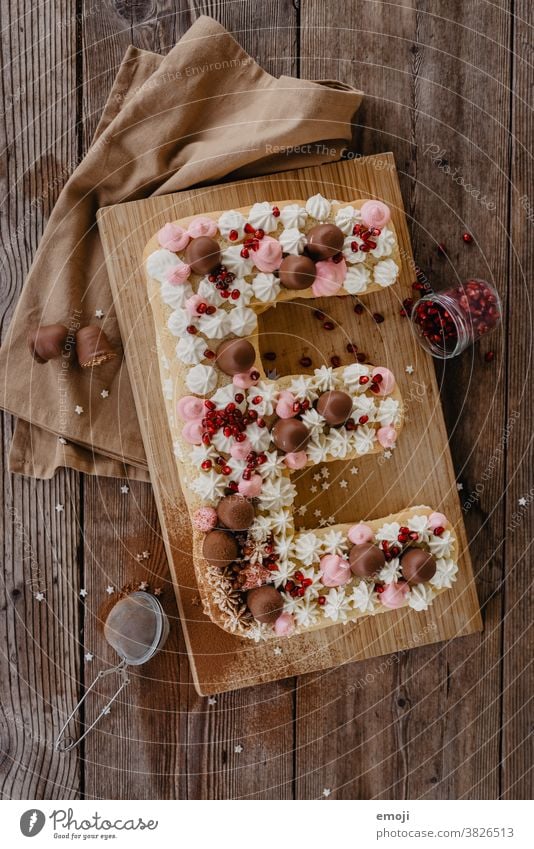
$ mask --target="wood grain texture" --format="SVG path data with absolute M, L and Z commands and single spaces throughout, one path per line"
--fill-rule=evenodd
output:
M 438 373 L 452 453 L 466 500 L 484 486 L 465 516 L 485 620 L 485 633 L 446 645 L 390 655 L 386 666 L 376 660 L 220 696 L 212 707 L 194 693 L 180 630 L 167 650 L 145 669 L 165 710 L 148 714 L 146 693 L 139 680 L 83 757 L 55 758 L 49 749 L 61 715 L 73 706 L 79 692 L 81 616 L 77 599 L 80 586 L 91 583 L 85 607 L 89 625 L 81 643 L 95 651 L 95 662 L 108 659 L 99 624 L 105 585 L 156 573 L 162 576 L 164 607 L 173 614 L 173 598 L 165 581 L 154 505 L 147 487 L 131 484 L 131 496 L 121 500 L 117 481 L 88 482 L 80 500 L 76 474 L 62 473 L 44 484 L 4 476 L 2 642 L 9 647 L 0 669 L 3 692 L 0 779 L 4 798 L 75 798 L 83 793 L 104 798 L 318 797 L 329 786 L 335 798 L 532 797 L 531 702 L 531 600 L 528 595 L 531 539 L 531 395 L 526 382 L 531 371 L 531 224 L 527 204 L 534 205 L 531 156 L 532 10 L 529 0 L 459 3 L 406 0 L 402 3 L 273 0 L 199 3 L 193 0 L 84 3 L 56 0 L 21 11 L 20 4 L 4 4 L 2 45 L 4 74 L 1 172 L 3 194 L 2 239 L 8 262 L 2 266 L 1 323 L 5 330 L 49 210 L 61 186 L 91 138 L 117 68 L 129 43 L 165 53 L 199 13 L 209 13 L 223 23 L 269 72 L 356 82 L 367 94 L 358 115 L 357 151 L 394 151 L 417 262 L 437 281 L 457 272 L 495 276 L 502 293 L 507 289 L 507 333 L 487 341 L 497 354 L 491 366 L 483 362 L 484 346 Z M 13 506 L 44 570 L 51 607 L 37 608 L 24 584 L 28 577 L 26 541 L 8 510 Z M 443 147 L 450 167 L 499 205 L 493 216 L 424 152 L 427 144 Z M 76 561 L 84 521 L 89 526 L 83 546 L 87 575 L 78 582 Z M 152 550 L 151 561 L 139 568 L 131 551 Z M 476 243 L 465 250 L 458 237 L 465 228 L 474 232 Z M 449 260 L 438 260 L 434 246 L 443 240 L 450 250 Z M 504 446 L 501 441 L 513 411 L 520 415 Z M 7 452 L 12 424 L 4 418 L 1 442 Z M 52 507 L 64 500 L 66 513 L 58 519 Z M 517 507 L 520 496 L 530 498 L 527 510 Z M 482 479 L 493 457 L 495 465 L 489 479 Z
M 3 574 L 0 605 L 0 632 L 3 649 L 0 662 L 0 677 L 3 687 L 0 712 L 0 792 L 3 798 L 72 798 L 78 796 L 81 776 L 77 760 L 66 761 L 54 752 L 53 743 L 61 722 L 80 695 L 78 637 L 80 621 L 78 605 L 79 573 L 77 551 L 80 535 L 78 523 L 80 501 L 78 475 L 62 471 L 50 482 L 8 477 L 7 458 L 14 423 L 6 414 L 2 418 L 2 503 L 1 529 Z M 4 254 L 2 266 L 1 327 L 6 330 L 49 211 L 77 161 L 75 29 L 73 23 L 76 3 L 67 1 L 25 10 L 17 3 L 3 4 L 2 63 L 4 74 L 0 151 L 2 191 L 1 235 Z M 45 597 L 39 604 L 34 595 L 41 590 Z M 56 504 L 64 505 L 63 513 L 55 510 Z

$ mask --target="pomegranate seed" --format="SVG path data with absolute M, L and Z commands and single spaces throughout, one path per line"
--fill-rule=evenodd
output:
M 216 409 L 216 405 L 213 401 L 209 400 L 205 400 L 204 404 L 207 409 L 211 411 L 215 411 Z
M 333 355 L 330 359 L 331 365 L 335 368 L 339 367 L 341 364 L 341 359 L 338 355 Z
M 259 419 L 258 417 L 256 423 L 259 428 L 264 428 L 266 427 L 266 423 L 264 419 L 260 417 Z
M 345 427 L 347 431 L 353 431 L 356 429 L 356 425 L 353 418 L 349 418 L 345 423 Z
M 295 401 L 292 406 L 292 409 L 294 413 L 299 413 L 301 410 L 301 404 L 299 401 Z
M 275 218 L 276 218 L 280 216 L 280 211 L 278 207 L 276 206 L 275 205 L 272 209 L 272 213 Z
M 325 605 L 326 601 L 326 597 L 321 595 L 319 595 L 317 599 L 317 603 L 321 606 Z
M 363 425 L 367 423 L 369 419 L 370 418 L 366 415 L 363 415 L 359 417 L 359 424 Z
M 276 360 L 276 356 L 277 356 L 275 352 L 270 351 L 265 353 L 264 353 L 263 357 L 268 361 L 272 361 Z
M 252 397 L 252 402 L 254 405 L 258 405 L 262 402 L 263 398 L 263 397 L 259 395 Z
M 207 308 L 207 304 L 204 302 L 202 302 L 198 305 L 196 310 L 198 314 L 202 315 L 202 314 L 206 313 Z
M 236 393 L 234 396 L 235 401 L 238 403 L 242 403 L 244 399 L 244 395 L 241 393 Z
M 241 257 L 247 259 L 249 258 L 249 250 L 245 247 L 241 249 L 240 254 Z
M 259 228 L 254 233 L 254 237 L 259 240 L 263 239 L 265 234 L 263 229 Z
M 301 407 L 302 411 L 305 411 L 309 409 L 310 407 L 310 402 L 308 399 L 304 399 L 301 403 Z
M 230 413 L 235 411 L 236 410 L 236 406 L 235 403 L 231 402 L 230 402 L 226 405 L 225 410 L 226 412 Z
M 303 578 L 302 582 L 302 586 L 305 588 L 307 588 L 313 584 L 313 579 L 309 578 Z
M 232 470 L 230 466 L 226 465 L 223 465 L 221 468 L 221 473 L 226 476 L 230 474 Z
M 252 475 L 252 470 L 247 468 L 247 469 L 244 470 L 242 474 L 242 478 L 245 480 L 250 480 Z
M 210 446 L 211 444 L 211 439 L 209 433 L 204 433 L 202 436 L 202 443 L 206 446 Z
M 335 254 L 332 258 L 332 262 L 335 264 L 339 264 L 344 258 L 343 253 L 341 252 L 337 254 Z
M 207 470 L 211 469 L 212 465 L 212 461 L 209 459 L 207 459 L 203 461 L 202 460 L 201 467 L 203 470 Z
M 302 572 L 299 570 L 297 570 L 294 574 L 295 579 L 299 582 L 302 582 L 304 576 Z
M 364 385 L 368 383 L 369 381 L 369 377 L 365 375 L 361 375 L 359 379 L 359 383 L 360 385 Z
M 215 352 L 210 349 L 206 349 L 204 352 L 204 357 L 211 360 L 215 358 Z
M 380 384 L 383 380 L 383 376 L 379 373 L 374 375 L 373 375 L 371 379 L 373 383 Z
M 468 244 L 472 243 L 473 239 L 472 235 L 470 233 L 466 232 L 462 234 L 462 237 L 463 241 Z
M 366 354 L 362 352 L 357 354 L 357 360 L 359 363 L 363 363 L 366 362 L 367 358 L 367 356 Z
M 244 227 L 244 231 L 248 234 L 253 234 L 255 230 L 255 229 L 250 223 L 246 223 Z
M 413 531 L 411 531 L 409 535 L 411 540 L 413 541 L 417 541 L 419 539 L 419 535 L 417 532 Z
M 358 244 L 356 241 L 352 241 L 351 244 L 351 251 L 355 253 L 360 249 Z M 362 244 L 362 251 L 364 246 Z
M 295 585 L 293 581 L 292 580 L 288 580 L 285 585 L 285 590 L 288 590 L 286 591 L 291 592 L 295 587 Z
M 214 274 L 210 274 L 208 277 L 208 281 L 212 283 L 215 283 L 217 279 L 215 275 Z
M 373 313 L 373 317 L 374 321 L 378 324 L 383 322 L 384 320 L 384 316 L 380 313 Z
M 385 588 L 383 585 L 375 585 L 375 587 L 377 594 L 380 594 L 384 592 Z
M 241 292 L 237 289 L 233 289 L 231 293 L 231 297 L 233 300 L 237 300 L 240 296 Z
M 216 310 L 216 307 L 212 305 L 208 305 L 206 309 L 206 313 L 207 315 L 211 315 L 215 314 Z
M 229 240 L 232 241 L 236 241 L 238 238 L 238 231 L 234 229 L 229 232 Z
M 323 324 L 323 329 L 324 329 L 328 331 L 334 330 L 335 326 L 334 322 L 330 321 L 325 321 Z
M 250 378 L 255 381 L 259 379 L 260 375 L 258 371 L 256 370 L 250 372 Z
M 439 526 L 435 528 L 433 532 L 435 536 L 440 536 L 443 534 L 444 530 L 445 529 L 441 526 Z
M 484 358 L 486 362 L 491 362 L 495 359 L 495 355 L 494 351 L 487 351 L 485 354 Z
M 226 494 L 230 494 L 233 492 L 237 492 L 238 490 L 238 483 L 234 481 L 230 481 L 228 487 L 229 492 Z
M 198 332 L 197 328 L 193 325 L 189 325 L 186 329 L 189 334 L 194 335 Z
M 346 347 L 347 352 L 352 353 L 357 353 L 358 349 L 356 345 L 353 343 L 348 343 Z
M 310 357 L 304 356 L 299 360 L 299 364 L 303 367 L 309 367 L 312 365 L 312 361 Z
M 322 311 L 318 310 L 314 310 L 314 317 L 318 319 L 318 320 L 322 320 L 325 318 L 325 314 Z
M 354 306 L 354 308 L 353 309 L 355 313 L 359 315 L 363 314 L 364 310 L 364 306 L 362 304 L 358 303 Z

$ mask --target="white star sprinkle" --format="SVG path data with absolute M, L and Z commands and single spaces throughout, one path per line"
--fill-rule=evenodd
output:
M 527 499 L 524 497 L 520 497 L 518 501 L 518 505 L 522 507 L 526 507 L 527 505 Z
M 313 480 L 318 482 L 321 478 L 321 474 L 319 473 L 317 473 L 313 475 Z
M 326 519 L 325 518 L 321 518 L 319 522 L 319 527 L 326 527 L 328 523 Z
M 353 475 L 357 475 L 359 472 L 359 468 L 355 466 L 352 466 L 350 469 L 351 474 Z
M 243 751 L 244 750 L 242 745 L 241 744 L 237 744 L 234 748 L 234 752 L 238 754 L 241 754 Z
M 349 483 L 345 480 L 343 479 L 339 481 L 339 487 L 343 489 L 347 488 L 348 484 Z
M 281 656 L 283 653 L 282 648 L 278 646 L 273 649 L 273 654 L 276 656 Z
M 148 587 L 148 583 L 145 581 L 143 581 L 139 584 L 138 589 L 141 591 L 146 591 Z
M 106 588 L 106 593 L 110 595 L 114 593 L 115 589 L 114 586 L 110 585 L 109 584 Z
M 59 443 L 63 445 L 67 445 L 68 444 L 66 439 L 65 438 L 60 436 L 58 439 Z
M 321 474 L 323 478 L 327 479 L 330 477 L 330 473 L 328 469 L 326 467 L 322 467 L 321 470 Z
M 330 486 L 330 485 L 327 481 L 323 481 L 323 482 L 321 485 L 322 490 L 328 490 Z
M 318 491 L 318 487 L 316 485 L 312 485 L 310 488 L 310 490 L 312 493 L 316 493 Z
M 75 408 L 75 412 L 77 415 L 81 415 L 84 411 L 84 409 L 82 406 L 78 405 L 76 405 Z
M 314 516 L 317 518 L 321 516 L 322 515 L 322 511 L 320 509 L 316 509 L 315 511 L 314 509 Z
M 327 521 L 328 524 L 335 524 L 336 518 L 335 520 L 335 516 L 329 516 L 326 521 Z
M 83 589 L 80 589 L 79 594 L 82 598 L 85 598 L 88 594 L 87 590 L 85 588 L 81 588 Z
M 308 509 L 306 505 L 302 505 L 297 509 L 297 513 L 301 516 L 303 516 L 306 514 L 307 510 Z
M 331 790 L 330 788 L 324 788 L 322 792 L 322 796 L 325 798 L 329 797 L 330 796 L 332 791 Z
M 212 706 L 216 704 L 217 702 L 217 701 L 216 697 L 212 697 L 214 696 L 208 698 L 208 705 Z
M 84 657 L 87 662 L 91 662 L 93 659 L 93 654 L 90 652 L 86 652 L 84 656 Z
M 383 454 L 384 458 L 389 460 L 392 456 L 392 451 L 388 449 L 383 452 Z
M 99 319 L 103 318 L 104 316 L 104 311 L 101 309 L 96 309 L 95 312 L 95 317 Z
M 121 493 L 124 494 L 128 494 L 129 492 L 129 486 L 127 485 L 122 485 L 120 488 Z
M 463 483 L 458 482 L 456 485 L 457 491 L 462 491 L 463 489 Z
M 111 706 L 107 705 L 102 711 L 102 715 L 109 715 L 111 712 Z
M 414 369 L 413 365 L 410 364 L 405 367 L 405 372 L 410 375 L 411 375 L 414 373 Z
M 162 589 L 161 587 L 158 587 L 154 589 L 153 593 L 156 597 L 157 596 L 161 595 L 163 590 Z
M 146 560 L 149 559 L 150 555 L 150 552 L 146 550 L 145 549 L 142 553 L 142 558 Z
M 36 593 L 34 597 L 39 603 L 43 601 L 44 599 L 44 593 L 40 591 Z
M 55 505 L 55 509 L 57 513 L 58 513 L 64 512 L 64 505 L 60 503 L 59 503 Z
M 105 399 L 109 397 L 109 391 L 105 389 L 103 389 L 100 394 L 103 399 Z

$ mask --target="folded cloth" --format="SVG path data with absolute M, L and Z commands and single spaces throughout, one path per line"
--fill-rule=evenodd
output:
M 90 473 L 148 479 L 146 461 L 95 219 L 98 207 L 217 182 L 230 177 L 236 179 L 337 160 L 351 139 L 351 123 L 363 93 L 336 82 L 314 82 L 282 76 L 279 80 L 266 73 L 218 23 L 203 15 L 165 57 L 130 47 L 121 65 L 89 151 L 63 189 L 47 225 L 0 354 L 1 406 L 19 418 L 10 455 L 10 471 L 50 478 L 58 467 L 66 466 Z M 61 358 L 39 366 L 30 355 L 25 338 L 30 326 L 65 323 L 73 335 L 78 327 L 91 323 L 102 327 L 119 356 L 96 369 L 82 369 L 71 359 Z

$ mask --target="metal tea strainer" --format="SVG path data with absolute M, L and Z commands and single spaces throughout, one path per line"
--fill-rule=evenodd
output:
M 164 644 L 169 632 L 169 625 L 167 617 L 157 598 L 145 592 L 138 591 L 131 594 L 117 602 L 109 613 L 104 626 L 104 635 L 107 641 L 115 650 L 121 659 L 120 663 L 109 669 L 100 671 L 69 716 L 62 728 L 55 743 L 55 749 L 60 752 L 68 752 L 79 744 L 90 732 L 104 715 L 108 714 L 111 706 L 129 682 L 128 666 L 139 666 L 150 660 Z M 95 719 L 76 739 L 66 734 L 67 728 L 97 683 L 104 678 L 114 674 L 118 675 L 118 686 L 114 694 L 107 702 Z

